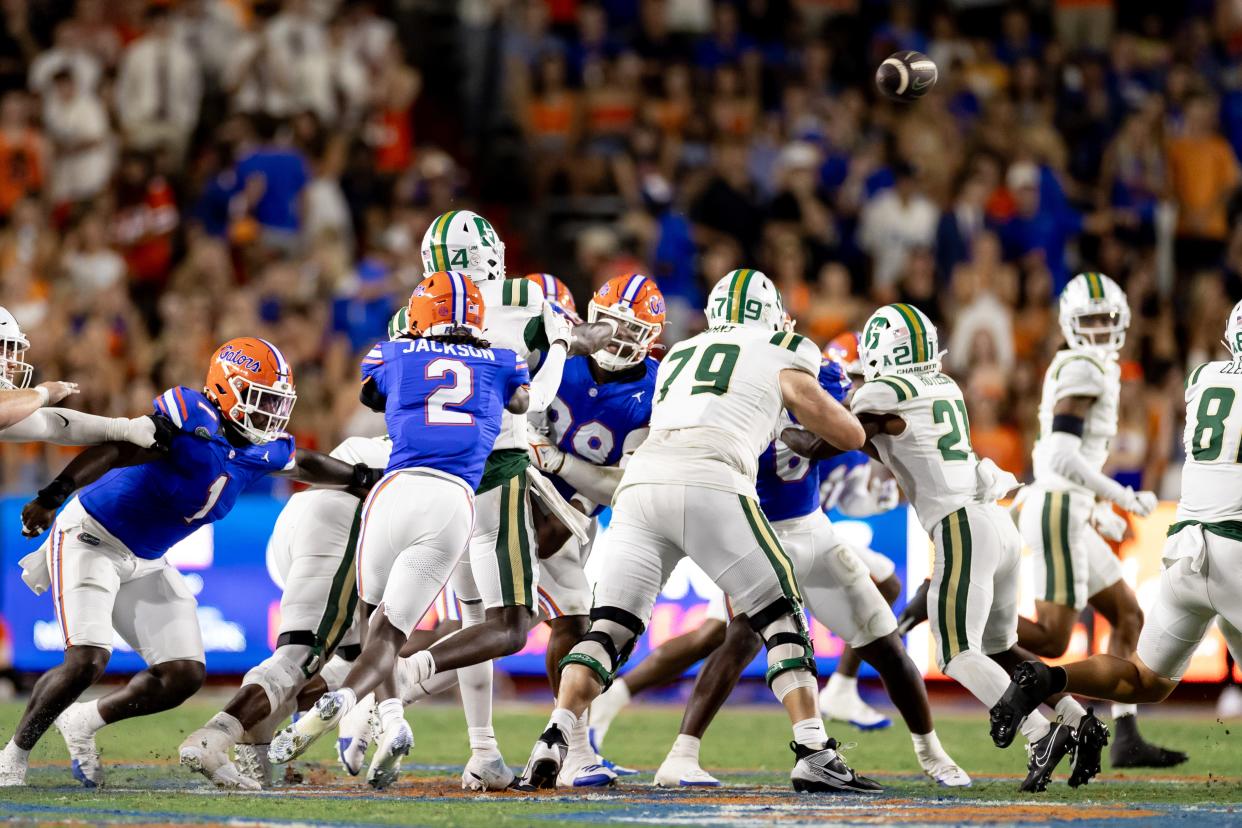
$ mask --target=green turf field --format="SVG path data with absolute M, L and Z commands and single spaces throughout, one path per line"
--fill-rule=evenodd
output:
M 605 792 L 465 795 L 456 778 L 467 753 L 462 712 L 454 706 L 417 706 L 408 712 L 417 743 L 402 781 L 392 791 L 377 793 L 337 770 L 329 738 L 320 741 L 297 767 L 305 781 L 266 795 L 223 795 L 176 765 L 176 749 L 185 733 L 201 724 L 218 708 L 211 702 L 195 702 L 173 712 L 120 724 L 102 731 L 100 743 L 108 773 L 107 788 L 93 792 L 78 788 L 69 775 L 63 743 L 53 730 L 35 752 L 29 788 L 0 791 L 0 816 L 16 822 L 136 824 L 198 823 L 403 824 L 469 826 L 559 823 L 573 825 L 609 822 L 752 825 L 773 822 L 790 824 L 844 821 L 953 823 L 1070 820 L 1088 823 L 1149 822 L 1194 813 L 1197 824 L 1230 824 L 1235 807 L 1242 813 L 1242 723 L 1220 723 L 1205 715 L 1174 713 L 1146 717 L 1143 727 L 1149 738 L 1190 752 L 1191 761 L 1172 772 L 1109 772 L 1084 791 L 1072 792 L 1064 785 L 1065 771 L 1044 795 L 1021 795 L 1016 789 L 1025 761 L 1020 747 L 1000 752 L 989 743 L 984 715 L 941 715 L 938 729 L 945 747 L 976 778 L 973 789 L 948 792 L 921 778 L 906 732 L 898 725 L 885 732 L 859 733 L 839 726 L 829 730 L 858 744 L 845 754 L 852 765 L 889 786 L 883 797 L 797 796 L 787 789 L 789 731 L 783 712 L 773 706 L 728 708 L 704 741 L 702 762 L 730 787 L 715 791 L 655 792 L 650 776 L 674 737 L 681 711 L 667 706 L 631 707 L 613 726 L 606 745 L 612 759 L 647 771 Z M 520 765 L 547 717 L 544 708 L 509 705 L 497 712 L 497 734 L 510 765 Z M 15 704 L 0 705 L 0 739 L 7 740 L 21 708 Z

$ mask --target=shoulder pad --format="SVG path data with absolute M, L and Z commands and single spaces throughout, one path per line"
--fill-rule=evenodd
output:
M 208 440 L 220 430 L 220 416 L 218 410 L 202 393 L 183 386 L 176 386 L 164 392 L 154 400 L 155 411 L 169 418 L 179 430 Z
M 542 288 L 540 285 L 529 279 L 522 278 L 520 279 L 507 279 L 502 283 L 501 299 L 502 305 L 512 307 L 523 307 L 537 310 L 541 309 L 545 299 Z
M 789 357 L 794 368 L 805 371 L 813 375 L 818 376 L 823 355 L 815 344 L 802 335 L 790 332 L 776 332 L 769 337 L 768 343 L 782 350 L 790 352 Z
M 1204 369 L 1212 363 L 1202 363 L 1195 368 L 1189 373 L 1185 382 L 1185 388 L 1189 389 L 1197 383 Z
M 897 377 L 883 377 L 866 382 L 857 389 L 852 399 L 851 408 L 856 413 L 890 413 L 901 403 L 913 398 L 917 393 L 910 381 Z
M 1069 396 L 1099 396 L 1107 390 L 1107 374 L 1103 365 L 1095 358 L 1082 354 L 1073 354 L 1063 360 L 1052 369 L 1052 376 L 1055 386 L 1055 392 L 1057 399 Z

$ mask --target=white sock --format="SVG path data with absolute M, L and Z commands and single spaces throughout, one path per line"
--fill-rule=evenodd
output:
M 7 758 L 16 759 L 24 763 L 28 762 L 30 751 L 22 749 L 11 739 L 2 751 Z
M 98 700 L 85 703 L 83 711 L 85 724 L 92 735 L 105 726 L 106 723 L 99 711 L 98 704 Z
M 1083 707 L 1076 699 L 1071 696 L 1066 696 L 1055 705 L 1055 711 L 1064 723 L 1076 729 L 1086 714 L 1086 710 Z
M 431 678 L 426 681 L 412 685 L 407 691 L 407 697 L 402 698 L 405 703 L 410 704 L 417 702 L 446 691 L 459 683 L 458 670 L 450 670 L 445 672 L 438 672 Z
M 400 700 L 396 698 L 389 698 L 380 702 L 377 706 L 377 710 L 380 723 L 380 730 L 385 731 L 391 726 L 403 718 L 404 708 Z
M 1038 711 L 1034 711 L 1026 717 L 1022 723 L 1020 729 L 1027 741 L 1033 744 L 1046 736 L 1051 728 L 1049 721 Z
M 608 692 L 617 697 L 618 707 L 622 707 L 628 704 L 633 697 L 624 677 L 620 677 L 615 679 Z
M 588 730 L 589 710 L 577 719 L 573 728 L 567 735 L 568 747 L 568 752 L 572 754 L 585 754 L 593 757 L 594 753 L 590 746 Z
M 492 726 L 485 727 L 468 727 L 468 734 L 471 750 L 475 755 L 488 756 L 499 755 L 498 744 Z
M 920 758 L 938 758 L 943 756 L 947 756 L 934 730 L 926 734 L 911 734 L 912 740 L 916 754 Z
M 1120 718 L 1126 716 L 1133 716 L 1137 714 L 1137 705 L 1133 704 L 1124 704 L 1114 703 L 1111 708 L 1111 714 L 1114 719 Z
M 206 723 L 205 727 L 221 731 L 227 735 L 232 743 L 235 744 L 241 739 L 244 729 L 240 721 L 230 714 L 225 712 L 221 712 L 216 714 Z
M 834 672 L 828 679 L 825 689 L 829 694 L 839 696 L 857 696 L 857 676 L 845 676 L 839 672 Z
M 431 678 L 435 672 L 434 658 L 428 649 L 418 652 L 404 660 L 409 671 L 409 678 L 412 683 L 421 683 Z
M 556 707 L 552 713 L 549 720 L 549 726 L 557 726 L 568 739 L 572 733 L 578 719 L 568 708 Z
M 681 757 L 692 758 L 697 762 L 699 758 L 701 743 L 699 738 L 684 734 L 679 734 L 676 739 L 669 753 L 670 757 L 674 755 Z
M 827 742 L 827 734 L 821 718 L 815 717 L 795 722 L 792 728 L 795 743 L 817 750 L 823 749 Z

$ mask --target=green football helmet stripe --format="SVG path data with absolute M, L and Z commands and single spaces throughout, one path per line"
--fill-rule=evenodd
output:
M 434 234 L 437 243 L 432 246 L 433 258 L 433 263 L 437 271 L 447 271 L 450 267 L 446 241 L 448 232 L 455 217 L 460 211 L 455 210 L 444 213 L 438 220 Z
M 751 269 L 742 269 L 737 271 L 729 288 L 728 301 L 726 307 L 726 320 L 733 323 L 741 323 L 745 304 L 745 298 L 748 287 L 755 271 Z
M 396 338 L 409 332 L 408 305 L 399 309 L 391 318 L 388 325 L 388 338 L 391 340 Z
M 926 329 L 917 311 L 906 303 L 896 303 L 890 306 L 897 310 L 907 324 L 914 342 L 914 363 L 920 363 L 928 361 L 929 345 L 927 339 Z
M 1101 300 L 1105 297 L 1103 284 L 1101 276 L 1098 272 L 1089 272 L 1084 274 L 1086 279 L 1089 293 L 1089 297 L 1093 300 Z

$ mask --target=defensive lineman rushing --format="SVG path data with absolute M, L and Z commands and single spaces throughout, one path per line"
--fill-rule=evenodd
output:
M 154 400 L 155 418 L 165 420 L 173 436 L 162 449 L 142 449 L 132 444 L 104 443 L 82 452 L 22 512 L 24 532 L 32 536 L 53 529 L 43 548 L 45 566 L 27 557 L 27 578 L 38 593 L 50 586 L 65 644 L 64 663 L 40 677 L 13 738 L 0 755 L 0 785 L 23 785 L 29 752 L 54 721 L 69 746 L 73 775 L 90 788 L 104 780 L 94 734 L 106 724 L 175 707 L 199 689 L 204 677 L 204 656 L 194 597 L 180 575 L 163 557 L 169 548 L 201 526 L 224 518 L 248 484 L 269 473 L 365 492 L 372 480 L 366 471 L 296 446 L 284 429 L 296 398 L 292 373 L 279 350 L 263 339 L 240 338 L 228 341 L 213 355 L 202 392 L 179 386 L 168 390 Z M 89 703 L 72 703 L 100 677 L 109 659 L 114 635 L 120 635 L 149 665 L 123 687 Z
M 1119 560 L 1100 536 L 1119 520 L 1111 504 L 1142 517 L 1150 513 L 1158 501 L 1153 492 L 1136 492 L 1100 472 L 1117 429 L 1121 373 L 1117 358 L 1129 324 L 1130 312 L 1125 293 L 1106 275 L 1090 272 L 1079 274 L 1067 284 L 1060 297 L 1059 321 L 1068 347 L 1058 352 L 1047 369 L 1039 412 L 1040 436 L 1033 451 L 1034 483 L 1026 490 L 1020 520 L 1022 538 L 1033 553 L 1037 617 L 1018 621 L 1019 644 L 1037 656 L 1055 658 L 1065 654 L 1078 615 L 1088 603 L 1110 622 L 1108 651 L 1123 659 L 1133 654 L 1144 619 L 1133 590 L 1123 578 Z M 1112 767 L 1165 767 L 1185 761 L 1187 755 L 1148 744 L 1138 732 L 1134 704 L 1114 704 L 1115 735 L 1109 751 Z M 1116 540 L 1124 530 L 1124 523 L 1113 533 Z
M 878 791 L 881 787 L 848 769 L 828 737 L 816 708 L 814 662 L 791 564 L 759 508 L 755 492 L 756 459 L 768 443 L 783 408 L 790 409 L 804 426 L 845 450 L 860 447 L 864 435 L 857 421 L 817 385 L 820 354 L 815 345 L 782 330 L 785 313 L 777 290 L 764 274 L 744 269 L 729 274 L 713 289 L 707 309 L 710 330 L 674 346 L 659 367 L 650 438 L 633 454 L 617 490 L 610 527 L 598 552 L 605 564 L 595 592 L 590 631 L 562 662 L 561 688 L 547 727 L 536 741 L 524 773 L 524 788 L 554 787 L 567 751 L 568 737 L 595 697 L 608 685 L 643 632 L 658 593 L 677 561 L 687 554 L 730 596 L 735 609 L 745 612 L 768 646 L 768 683 L 791 717 L 796 760 L 791 779 L 796 790 Z
M 1174 524 L 1168 530 L 1158 596 L 1142 628 L 1136 651 L 1125 656 L 1098 654 L 1079 662 L 1051 668 L 1038 662 L 1028 662 L 1015 669 L 1013 682 L 991 712 L 991 734 L 998 746 L 1006 746 L 1025 716 L 1051 694 L 1064 691 L 1127 704 L 1152 703 L 1164 700 L 1179 683 L 1193 655 L 1215 619 L 1223 620 L 1222 629 L 1242 627 L 1242 573 L 1237 564 L 1242 548 L 1242 332 L 1242 303 L 1236 304 L 1228 316 L 1224 343 L 1232 355 L 1229 361 L 1214 361 L 1198 366 L 1188 377 L 1185 394 L 1186 416 L 1181 496 Z
M 997 661 L 1021 661 L 1021 655 L 1011 652 L 1016 644 L 1018 569 L 1021 540 L 1009 516 L 994 501 L 1017 486 L 1015 479 L 989 462 L 978 460 L 972 449 L 965 403 L 956 382 L 941 372 L 936 329 L 921 311 L 903 303 L 877 309 L 865 325 L 859 350 L 867 382 L 853 395 L 852 408 L 867 430 L 869 447 L 896 477 L 936 547 L 928 606 L 937 660 L 942 670 L 990 707 L 999 699 L 1007 684 L 1007 672 Z M 1021 729 L 1031 745 L 1029 771 L 1023 790 L 1044 790 L 1057 762 L 1070 750 L 1075 754 L 1071 784 L 1084 782 L 1099 769 L 1099 753 L 1108 736 L 1101 723 L 1069 698 L 1057 712 L 1064 715 L 1074 708 L 1076 726 L 1052 725 L 1041 714 L 1031 713 Z

